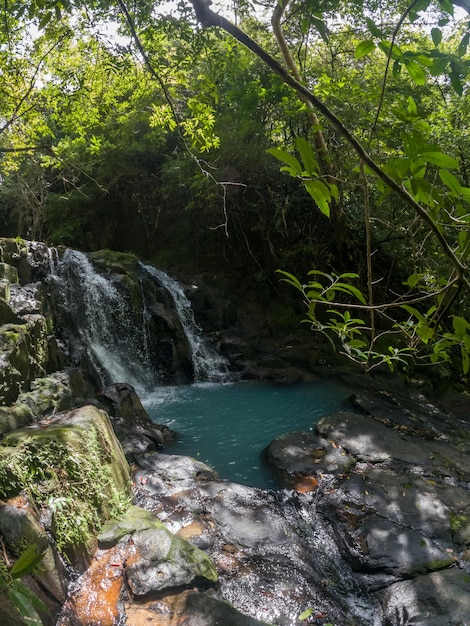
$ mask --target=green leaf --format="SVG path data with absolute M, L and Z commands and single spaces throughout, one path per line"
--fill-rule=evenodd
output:
M 303 17 L 301 20 L 301 30 L 303 35 L 307 35 L 309 31 L 310 25 L 310 19 L 307 17 Z
M 464 56 L 467 52 L 467 50 L 470 38 L 470 34 L 468 31 L 462 38 L 459 44 L 458 51 L 458 55 L 460 56 Z
M 424 324 L 419 324 L 416 328 L 416 332 L 424 344 L 427 344 L 429 341 L 434 335 L 434 330 L 430 327 Z
M 442 39 L 442 31 L 438 28 L 432 28 L 431 30 L 431 34 L 432 40 L 434 44 L 436 47 L 441 43 Z
M 299 621 L 302 621 L 308 618 L 313 613 L 313 609 L 309 608 L 301 613 L 298 618 Z
M 328 186 L 319 180 L 308 180 L 304 182 L 305 188 L 315 202 L 322 213 L 328 217 L 330 217 L 330 208 L 329 203 L 331 199 L 331 195 Z
M 469 352 L 463 345 L 461 348 L 462 366 L 462 370 L 465 376 L 468 373 L 470 369 L 470 357 Z
M 442 168 L 455 169 L 459 169 L 459 164 L 455 158 L 445 154 L 441 152 L 422 152 L 420 155 L 422 159 L 429 163 L 436 165 Z
M 354 53 L 354 57 L 356 60 L 361 58 L 365 56 L 374 50 L 376 46 L 374 40 L 365 40 L 358 44 L 356 48 Z
M 462 95 L 463 91 L 463 85 L 461 81 L 460 75 L 457 71 L 452 71 L 449 73 L 449 77 L 451 81 L 451 85 L 454 90 L 458 95 Z
M 312 17 L 312 23 L 315 27 L 320 35 L 320 36 L 326 44 L 327 43 L 329 42 L 329 31 L 326 23 L 322 20 L 316 17 Z
M 382 39 L 384 38 L 384 35 L 382 31 L 378 28 L 376 24 L 372 19 L 368 18 L 366 18 L 366 22 L 368 30 L 370 31 L 373 36 Z
M 378 45 L 379 47 L 384 53 L 387 57 L 390 56 L 394 60 L 399 59 L 403 54 L 402 50 L 394 43 L 393 48 L 391 42 L 385 40 L 381 40 Z
M 23 551 L 18 559 L 10 570 L 10 575 L 14 578 L 19 578 L 28 574 L 40 563 L 43 558 L 44 554 L 38 551 L 38 548 L 36 544 L 30 544 L 27 549 Z
M 422 278 L 422 274 L 417 273 L 413 273 L 415 274 L 410 275 L 407 280 L 406 283 L 410 288 L 414 288 L 420 282 Z
M 281 274 L 286 278 L 280 279 L 284 282 L 286 282 L 291 285 L 298 289 L 299 291 L 303 292 L 303 286 L 297 278 L 293 275 L 288 272 L 279 269 L 275 271 Z
M 408 305 L 403 304 L 400 308 L 402 308 L 415 317 L 421 322 L 424 324 L 427 324 L 427 321 L 425 317 L 416 309 L 415 308 Z
M 417 115 L 417 106 L 415 101 L 410 95 L 407 99 L 407 112 L 413 115 Z
M 300 163 L 296 157 L 292 155 L 287 151 L 280 148 L 270 148 L 266 151 L 280 161 L 288 165 L 299 177 L 302 173 L 302 167 Z
M 303 137 L 296 137 L 296 147 L 300 155 L 302 162 L 303 167 L 309 176 L 317 174 L 319 171 L 319 166 L 311 146 L 307 140 Z
M 432 64 L 429 68 L 429 71 L 432 76 L 437 76 L 442 75 L 445 71 L 449 61 L 448 57 L 444 55 L 443 57 L 434 58 Z
M 402 68 L 402 64 L 399 60 L 395 60 L 393 64 L 392 71 L 394 77 L 398 76 L 400 73 Z
M 458 316 L 454 316 L 452 322 L 455 333 L 458 338 L 461 339 L 467 334 L 467 330 L 470 329 L 470 323 L 466 321 L 466 319 L 462 317 Z
M 405 66 L 410 76 L 415 84 L 422 86 L 426 84 L 426 77 L 425 73 L 423 69 L 419 64 L 414 61 L 407 60 L 405 63 Z
M 37 612 L 30 600 L 22 593 L 22 591 L 14 588 L 10 588 L 9 595 L 10 600 L 19 611 L 24 621 L 30 626 L 43 626 L 43 622 Z
M 452 16 L 454 15 L 454 8 L 452 3 L 451 0 L 438 0 L 438 3 L 443 12 L 447 13 Z
M 450 189 L 453 194 L 457 196 L 460 195 L 462 187 L 461 187 L 460 183 L 455 175 L 445 169 L 439 169 L 439 176 L 444 184 Z
M 47 614 L 50 614 L 50 611 L 46 604 L 31 590 L 24 585 L 20 580 L 15 580 L 12 586 L 28 600 L 33 606 L 36 610 L 41 611 Z
M 346 283 L 336 283 L 334 287 L 339 290 L 349 294 L 353 295 L 363 304 L 367 304 L 365 297 L 359 289 L 353 286 Z

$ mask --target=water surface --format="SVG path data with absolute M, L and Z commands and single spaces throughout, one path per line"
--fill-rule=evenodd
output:
M 156 390 L 144 400 L 145 407 L 155 422 L 165 424 L 178 433 L 177 441 L 165 448 L 168 453 L 192 456 L 214 468 L 222 479 L 267 489 L 278 489 L 277 481 L 262 459 L 262 451 L 275 437 L 293 430 L 310 430 L 321 417 L 338 411 L 351 392 L 336 383 L 324 382 L 283 386 L 261 383 L 248 382 L 224 384 L 202 383 L 177 387 L 163 387 Z

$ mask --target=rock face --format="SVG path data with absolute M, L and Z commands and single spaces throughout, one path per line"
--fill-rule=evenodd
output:
M 316 477 L 318 481 L 317 510 L 329 524 L 342 556 L 380 604 L 384 625 L 397 626 L 404 624 L 460 624 L 470 615 L 468 593 L 464 590 L 468 575 L 468 550 L 470 543 L 470 476 L 468 452 L 470 413 L 459 412 L 460 417 L 442 411 L 417 392 L 409 394 L 377 388 L 353 396 L 353 405 L 360 411 L 340 413 L 323 419 L 316 425 L 317 435 L 303 436 L 297 432 L 278 439 L 268 448 L 268 458 L 290 476 L 295 472 Z M 336 457 L 329 464 L 327 452 L 317 463 L 311 457 L 320 442 L 326 441 L 335 448 Z M 293 448 L 301 452 L 293 456 Z
M 45 624 L 52 623 L 66 597 L 70 571 L 65 568 L 64 559 L 72 563 L 77 570 L 86 570 L 95 548 L 95 536 L 102 521 L 127 505 L 129 496 L 129 467 L 106 414 L 93 406 L 86 406 L 63 414 L 41 420 L 36 427 L 28 427 L 11 432 L 4 437 L 0 446 L 0 531 L 4 547 L 13 562 L 25 546 L 35 546 L 43 556 L 38 569 L 26 581 L 31 590 L 49 606 L 50 614 L 42 616 Z M 6 597 L 0 607 L 0 621 L 5 620 L 10 603 Z

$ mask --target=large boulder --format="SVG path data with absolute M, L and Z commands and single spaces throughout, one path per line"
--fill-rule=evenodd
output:
M 42 520 L 63 556 L 73 561 L 77 567 L 86 567 L 94 548 L 94 538 L 101 523 L 127 503 L 130 487 L 129 468 L 121 447 L 113 431 L 108 415 L 94 406 L 86 406 L 67 413 L 45 418 L 36 425 L 11 432 L 4 436 L 0 450 L 0 498 L 12 497 L 24 490 L 30 492 L 35 507 L 40 511 Z

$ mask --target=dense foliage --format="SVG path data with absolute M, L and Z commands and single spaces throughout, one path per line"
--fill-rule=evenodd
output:
M 19 235 L 87 249 L 111 247 L 174 263 L 197 263 L 203 268 L 227 267 L 275 284 L 275 269 L 302 294 L 307 307 L 307 321 L 350 358 L 371 368 L 381 364 L 409 368 L 415 361 L 446 364 L 450 371 L 470 371 L 470 324 L 468 320 L 470 188 L 467 79 L 470 63 L 467 53 L 470 36 L 464 1 L 458 11 L 449 0 L 400 2 L 288 0 L 258 3 L 237 2 L 231 22 L 200 0 L 168 7 L 140 2 L 125 4 L 30 0 L 3 4 L 0 32 L 2 178 L 0 212 L 6 235 Z

